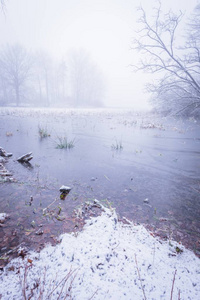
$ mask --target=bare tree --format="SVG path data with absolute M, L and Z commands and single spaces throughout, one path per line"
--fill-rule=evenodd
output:
M 160 77 L 153 83 L 148 86 L 149 91 L 155 93 L 157 99 L 161 100 L 163 105 L 167 106 L 166 99 L 166 95 L 170 95 L 170 97 L 174 97 L 173 107 L 178 104 L 180 104 L 179 109 L 183 110 L 191 107 L 200 107 L 200 55 L 199 51 L 200 35 L 198 29 L 200 29 L 200 18 L 196 19 L 195 24 L 190 24 L 190 29 L 193 25 L 193 32 L 190 31 L 187 36 L 186 42 L 181 48 L 177 43 L 179 31 L 179 27 L 181 23 L 183 15 L 181 11 L 177 14 L 175 14 L 170 10 L 167 14 L 163 14 L 161 8 L 161 3 L 158 1 L 158 7 L 154 8 L 153 22 L 149 20 L 144 9 L 140 6 L 139 10 L 141 14 L 139 22 L 143 28 L 137 32 L 137 36 L 133 43 L 133 49 L 139 51 L 144 58 L 142 58 L 137 66 L 133 66 L 136 71 L 141 70 L 152 73 L 158 73 Z M 163 98 L 166 102 L 162 102 Z
M 66 91 L 67 77 L 67 73 L 68 69 L 65 61 L 63 60 L 62 60 L 59 65 L 57 71 L 58 82 L 59 90 L 61 89 L 60 95 L 61 93 L 61 98 L 64 99 L 66 98 Z
M 83 48 L 79 50 L 73 50 L 69 56 L 69 65 L 71 81 L 72 97 L 76 106 L 82 106 L 86 105 L 93 106 L 97 106 L 102 105 L 102 100 L 105 86 L 104 85 L 103 75 L 100 71 L 97 66 L 92 60 L 90 56 Z
M 60 102 L 60 104 L 65 105 L 67 105 L 68 96 L 67 94 L 69 85 L 68 80 L 68 67 L 65 60 L 63 59 L 59 60 L 61 61 L 56 62 L 54 69 L 54 98 L 55 98 L 57 103 Z
M 5 6 L 6 8 L 5 1 L 6 0 L 0 0 L 1 8 L 4 13 L 5 10 Z
M 4 83 L 10 90 L 14 92 L 16 100 L 16 105 L 19 106 L 23 90 L 26 88 L 26 85 L 29 79 L 30 79 L 32 63 L 32 58 L 25 48 L 17 44 L 15 45 L 11 45 L 13 46 L 7 45 L 8 46 L 2 48 L 0 52 L 0 72 L 1 78 Z
M 87 72 L 87 66 L 89 58 L 89 54 L 84 51 L 80 49 L 81 50 L 73 50 L 69 55 L 70 79 L 71 77 L 71 87 L 72 97 L 74 101 L 75 106 L 79 106 L 85 102 L 85 80 Z
M 51 92 L 53 84 L 52 74 L 53 72 L 53 60 L 51 56 L 45 51 L 40 50 L 36 52 L 34 59 L 34 67 L 35 87 L 36 91 L 39 96 L 39 99 L 40 105 L 42 104 L 49 107 L 52 101 L 52 92 Z

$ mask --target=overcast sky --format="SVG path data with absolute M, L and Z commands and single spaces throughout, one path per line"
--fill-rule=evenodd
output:
M 25 46 L 28 50 L 41 49 L 45 49 L 52 55 L 61 59 L 70 49 L 77 48 L 82 48 L 86 49 L 105 75 L 107 83 L 107 87 L 106 104 L 120 106 L 124 105 L 139 108 L 145 108 L 147 104 L 148 95 L 143 92 L 144 83 L 149 77 L 142 73 L 133 74 L 130 64 L 137 58 L 136 53 L 130 50 L 131 44 L 131 40 L 137 27 L 137 15 L 136 7 L 141 3 L 147 13 L 152 14 L 152 8 L 156 2 L 152 0 L 43 0 L 6 0 L 7 5 L 5 14 L 0 13 L 0 44 L 11 43 L 20 43 Z M 163 8 L 167 10 L 171 8 L 176 12 L 180 10 L 186 13 L 186 17 L 190 14 L 198 1 L 196 0 L 161 0 Z

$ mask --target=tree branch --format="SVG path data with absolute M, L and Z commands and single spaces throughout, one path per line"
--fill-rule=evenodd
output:
M 190 101 L 195 98 L 200 102 L 200 75 L 200 46 L 200 37 L 199 30 L 197 30 L 197 24 L 200 29 L 200 16 L 198 24 L 195 20 L 193 26 L 197 32 L 190 34 L 188 39 L 186 42 L 186 47 L 176 47 L 175 42 L 177 33 L 177 29 L 182 20 L 183 14 L 180 10 L 179 14 L 175 14 L 171 11 L 164 15 L 161 10 L 160 0 L 157 8 L 153 8 L 155 13 L 153 22 L 149 22 L 145 11 L 142 7 L 138 8 L 141 14 L 139 21 L 143 28 L 137 32 L 138 37 L 133 42 L 133 50 L 139 51 L 146 59 L 140 59 L 139 64 L 133 66 L 135 71 L 143 70 L 152 73 L 159 73 L 164 75 L 163 80 L 160 80 L 158 86 L 153 85 L 155 92 L 157 89 L 157 94 L 161 96 L 160 91 L 170 91 L 171 88 L 177 97 L 177 91 L 181 91 L 182 97 L 186 98 Z M 200 4 L 198 8 L 198 14 L 200 11 Z M 190 94 L 192 99 L 188 99 Z M 198 32 L 199 39 L 197 39 L 197 34 Z

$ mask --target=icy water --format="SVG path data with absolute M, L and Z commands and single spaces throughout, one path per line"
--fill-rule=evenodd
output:
M 200 255 L 200 123 L 194 119 L 186 120 L 171 118 L 163 118 L 153 115 L 137 114 L 129 110 L 49 110 L 11 109 L 1 108 L 0 113 L 0 147 L 14 154 L 5 164 L 6 169 L 12 173 L 13 182 L 5 182 L 5 178 L 1 178 L 0 187 L 0 212 L 8 213 L 10 217 L 0 228 L 1 260 L 6 261 L 9 251 L 13 252 L 17 245 L 23 243 L 29 247 L 39 249 L 46 242 L 56 243 L 56 238 L 60 233 L 72 231 L 81 227 L 82 222 L 75 212 L 85 201 L 98 199 L 107 205 L 115 207 L 120 217 L 125 217 L 132 220 L 136 223 L 141 223 L 154 232 L 164 238 L 176 239 Z M 74 147 L 70 149 L 57 149 L 58 139 L 66 136 L 69 141 L 74 141 Z M 33 158 L 30 165 L 19 164 L 15 159 L 28 152 L 33 152 Z M 61 185 L 67 185 L 73 188 L 65 200 L 60 200 L 59 189 Z M 39 127 L 49 135 L 44 138 L 40 137 L 38 131 Z M 39 229 L 42 233 L 37 235 Z

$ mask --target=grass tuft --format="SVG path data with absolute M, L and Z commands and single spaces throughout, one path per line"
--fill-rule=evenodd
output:
M 115 144 L 112 144 L 111 147 L 113 150 L 122 150 L 123 148 L 122 142 L 121 141 L 117 141 L 116 139 Z
M 50 137 L 50 133 L 49 135 L 48 131 L 46 127 L 44 128 L 39 125 L 38 127 L 38 131 L 40 138 L 43 138 Z
M 67 137 L 57 137 L 57 143 L 56 148 L 59 149 L 70 149 L 74 147 L 75 143 L 75 139 L 71 140 L 68 140 Z

